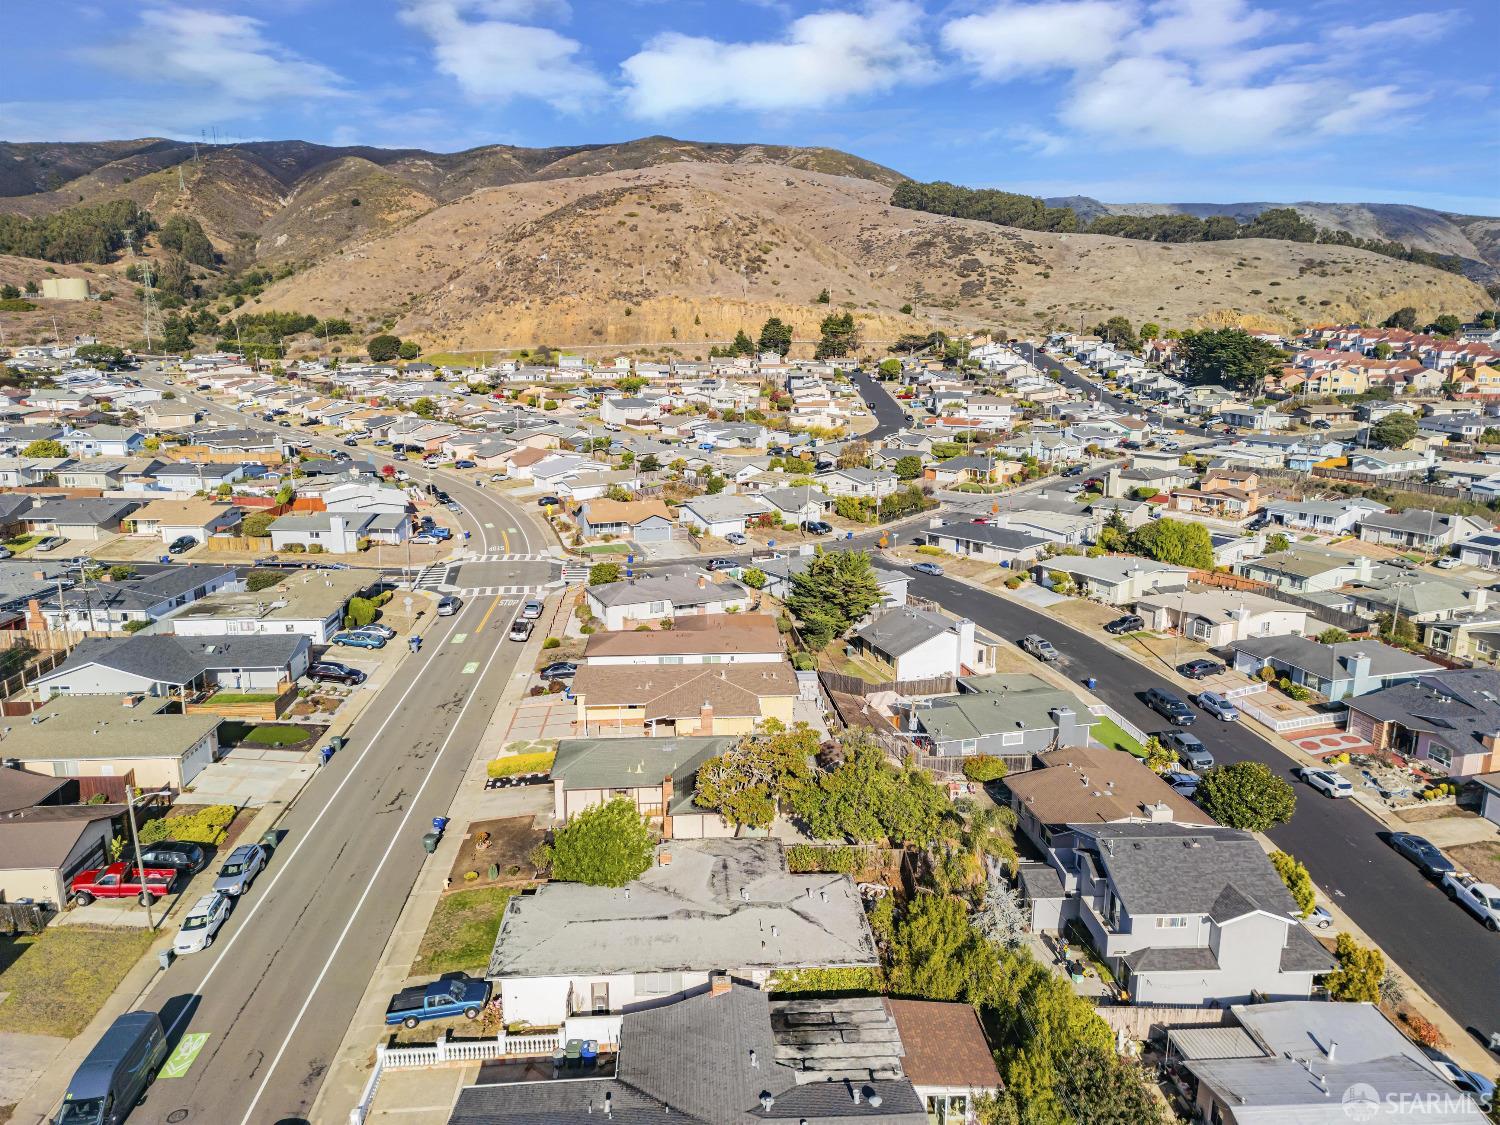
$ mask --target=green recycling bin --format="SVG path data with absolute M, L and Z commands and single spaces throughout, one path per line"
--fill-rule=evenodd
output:
M 332 737 L 329 741 L 329 746 L 336 752 L 342 751 L 347 744 L 347 738 L 341 735 Z
M 435 853 L 436 849 L 441 838 L 439 833 L 433 832 L 423 834 L 422 843 L 425 851 L 430 854 Z

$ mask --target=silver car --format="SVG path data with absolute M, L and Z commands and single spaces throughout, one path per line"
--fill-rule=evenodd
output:
M 1219 720 L 1228 722 L 1237 721 L 1240 717 L 1240 713 L 1232 702 L 1226 697 L 1218 693 L 1210 691 L 1198 693 L 1195 700 L 1202 709 Z
M 216 890 L 202 896 L 186 914 L 180 931 L 173 940 L 173 949 L 176 954 L 183 955 L 207 949 L 211 946 L 217 933 L 229 915 L 232 900 L 221 891 Z
M 237 896 L 247 890 L 266 863 L 266 851 L 259 845 L 243 845 L 235 849 L 224 863 L 214 883 L 214 890 L 230 895 Z

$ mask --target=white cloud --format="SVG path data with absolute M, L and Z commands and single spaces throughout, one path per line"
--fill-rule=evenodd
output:
M 1429 42 L 1445 35 L 1459 23 L 1460 13 L 1449 10 L 1420 13 L 1377 22 L 1362 26 L 1345 26 L 1334 28 L 1328 36 L 1340 46 L 1368 50 L 1381 47 L 1402 50 L 1414 42 Z
M 987 12 L 962 17 L 946 24 L 941 31 L 942 44 L 965 61 L 981 78 L 1001 80 L 1024 74 L 1059 69 L 1075 69 L 1099 63 L 1118 51 L 1120 38 L 1135 26 L 1139 15 L 1133 5 L 1112 0 L 1056 0 L 1034 4 L 1001 4 Z
M 657 37 L 623 63 L 628 109 L 638 117 L 655 118 L 717 108 L 765 111 L 826 108 L 855 96 L 886 92 L 903 83 L 922 82 L 933 76 L 933 62 L 920 34 L 921 9 L 907 0 L 887 0 L 871 4 L 862 11 L 823 11 L 793 20 L 781 40 L 734 44 L 671 32 Z
M 1243 0 L 1160 0 L 1150 8 L 1150 22 L 1141 27 L 1132 38 L 1128 48 L 1133 53 L 1162 53 L 1194 58 L 1216 55 L 1266 33 L 1278 22 L 1270 12 L 1249 8 Z
M 239 104 L 335 97 L 344 94 L 343 81 L 333 70 L 304 58 L 265 37 L 263 21 L 251 17 L 192 8 L 171 6 L 146 8 L 141 14 L 139 24 L 122 42 L 82 49 L 81 55 L 98 66 L 147 82 L 178 83 L 204 89 Z
M 1050 157 L 1060 155 L 1071 147 L 1067 138 L 1053 132 L 1028 125 L 1022 125 L 1007 130 L 1005 136 L 1019 146 L 1044 157 Z
M 533 98 L 568 112 L 577 112 L 606 92 L 608 83 L 586 62 L 578 58 L 583 44 L 550 28 L 516 21 L 567 15 L 566 4 L 541 0 L 413 0 L 402 9 L 402 20 L 422 31 L 431 41 L 438 70 L 456 80 L 466 95 L 478 100 L 504 102 L 517 98 Z

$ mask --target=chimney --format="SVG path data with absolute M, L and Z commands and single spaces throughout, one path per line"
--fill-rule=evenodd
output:
M 1164 802 L 1154 802 L 1144 805 L 1144 810 L 1147 821 L 1153 823 L 1171 822 L 1173 818 L 1172 808 Z
M 1368 677 L 1370 669 L 1370 660 L 1367 654 L 1361 650 L 1343 658 L 1344 665 L 1354 679 L 1360 682 Z
M 26 619 L 26 629 L 31 630 L 45 630 L 47 626 L 46 621 L 41 611 L 38 599 L 32 598 L 27 600 Z
M 710 996 L 717 996 L 726 995 L 732 991 L 732 980 L 727 972 L 717 971 L 710 974 Z
M 708 736 L 713 734 L 714 718 L 713 709 L 709 701 L 705 700 L 700 709 L 699 723 L 696 734 L 700 736 Z

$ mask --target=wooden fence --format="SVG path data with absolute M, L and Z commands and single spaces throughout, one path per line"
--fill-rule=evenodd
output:
M 955 676 L 940 676 L 914 680 L 900 681 L 894 680 L 871 683 L 858 677 L 819 669 L 818 676 L 826 690 L 851 695 L 866 696 L 883 692 L 892 692 L 906 696 L 923 696 L 952 694 L 957 690 Z
M 1099 1004 L 1094 1011 L 1118 1034 L 1122 1033 L 1130 1039 L 1143 1042 L 1170 1027 L 1186 1027 L 1225 1026 L 1233 1021 L 1233 1014 L 1226 1008 L 1168 1005 L 1127 1005 Z
M 269 537 L 256 537 L 212 535 L 204 541 L 210 551 L 265 552 L 270 552 L 272 541 Z
M 133 770 L 121 775 L 81 775 L 74 778 L 78 785 L 79 803 L 86 803 L 95 796 L 103 795 L 107 802 L 123 804 L 126 799 L 126 787 L 135 785 Z

